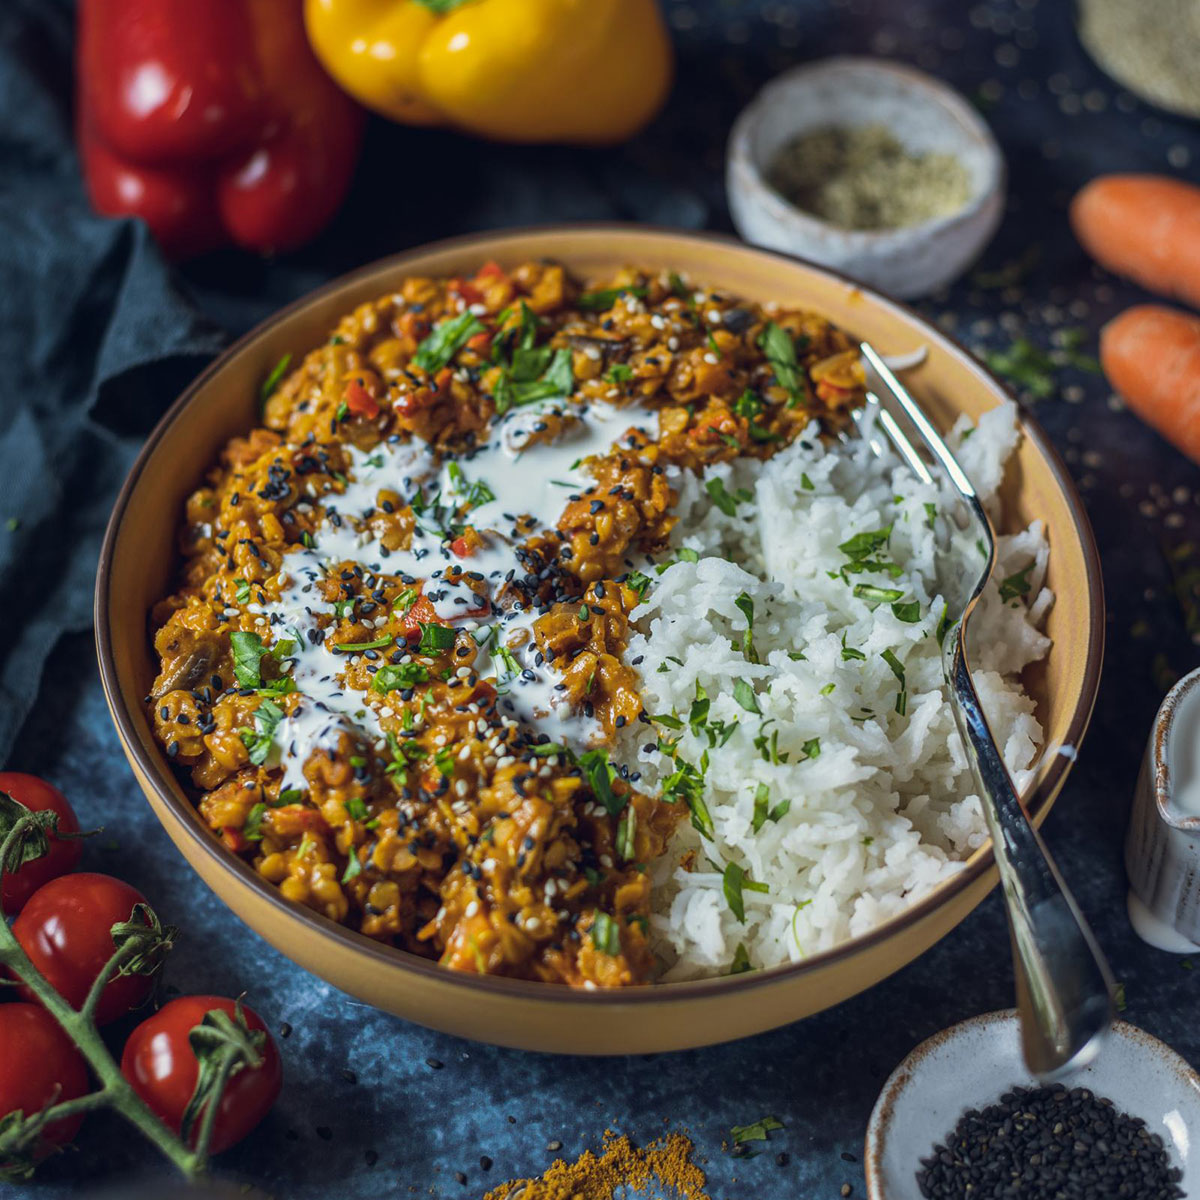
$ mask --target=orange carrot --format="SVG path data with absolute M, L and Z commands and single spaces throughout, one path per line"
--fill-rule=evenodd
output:
M 1070 209 L 1071 225 L 1081 244 L 1098 263 L 1115 273 L 1130 278 L 1154 292 L 1200 306 L 1200 188 L 1162 175 L 1109 175 L 1094 179 L 1075 196 Z
M 1100 334 L 1100 359 L 1111 386 L 1124 396 L 1132 410 L 1190 458 L 1200 464 L 1200 317 L 1157 305 L 1141 305 L 1126 310 L 1107 324 Z

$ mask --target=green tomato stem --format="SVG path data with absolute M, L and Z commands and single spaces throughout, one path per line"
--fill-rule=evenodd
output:
M 104 983 L 127 954 L 127 947 L 119 948 L 99 976 L 82 1010 L 73 1009 L 36 968 L 18 941 L 7 921 L 0 919 L 0 963 L 18 976 L 67 1034 L 88 1064 L 101 1086 L 99 1091 L 52 1107 L 55 1116 L 101 1107 L 111 1107 L 160 1150 L 190 1181 L 204 1175 L 206 1157 L 191 1150 L 147 1107 L 122 1074 L 100 1036 L 91 1016 Z M 30 816 L 17 820 L 0 847 L 0 870 L 10 848 L 28 827 L 36 823 Z

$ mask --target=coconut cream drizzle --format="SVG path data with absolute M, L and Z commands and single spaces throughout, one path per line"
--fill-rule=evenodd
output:
M 248 606 L 262 628 L 270 627 L 272 642 L 291 641 L 282 663 L 300 695 L 293 712 L 278 723 L 268 763 L 284 768 L 283 788 L 308 789 L 302 767 L 317 748 L 333 751 L 343 731 L 357 732 L 385 750 L 388 742 L 380 718 L 392 715 L 388 696 L 346 687 L 343 672 L 357 657 L 329 649 L 321 619 L 335 614 L 335 604 L 324 599 L 318 584 L 335 565 L 357 563 L 368 583 L 376 575 L 396 576 L 421 589 L 440 619 L 473 635 L 479 647 L 473 670 L 496 684 L 500 714 L 518 722 L 534 725 L 552 741 L 581 749 L 597 743 L 603 734 L 599 722 L 569 709 L 558 674 L 538 651 L 531 627 L 541 613 L 518 605 L 504 608 L 495 601 L 504 584 L 525 571 L 515 551 L 531 534 L 554 526 L 570 499 L 592 486 L 585 460 L 603 454 L 634 429 L 652 440 L 658 438 L 658 413 L 640 406 L 617 408 L 600 402 L 584 407 L 561 400 L 513 410 L 491 424 L 488 441 L 469 454 L 440 462 L 424 442 L 389 440 L 366 452 L 349 446 L 350 465 L 344 491 L 302 501 L 298 508 L 320 513 L 310 544 L 287 553 L 280 574 L 280 600 Z M 385 489 L 424 500 L 408 550 L 390 552 L 377 539 L 364 520 L 378 510 L 377 495 Z M 462 560 L 451 552 L 444 524 L 466 502 L 473 505 L 464 520 L 481 535 L 484 545 Z M 542 440 L 548 416 L 567 418 L 561 434 L 552 441 Z M 359 623 L 372 629 L 376 618 L 365 615 Z

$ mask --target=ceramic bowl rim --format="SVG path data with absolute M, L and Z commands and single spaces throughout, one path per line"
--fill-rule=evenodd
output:
M 101 547 L 95 588 L 94 621 L 99 671 L 108 707 L 124 749 L 172 819 L 219 869 L 256 893 L 283 917 L 359 956 L 469 991 L 587 1006 L 620 1006 L 662 1003 L 752 991 L 817 972 L 872 949 L 911 928 L 976 883 L 994 864 L 990 845 L 929 894 L 870 931 L 797 962 L 741 974 L 610 990 L 557 989 L 541 982 L 454 972 L 403 950 L 375 941 L 308 908 L 291 903 L 248 864 L 226 850 L 197 819 L 194 807 L 178 797 L 167 781 L 172 775 L 164 757 L 147 753 L 139 738 L 132 713 L 125 707 L 110 631 L 109 595 L 115 547 L 121 523 L 144 471 L 166 433 L 200 391 L 236 355 L 290 316 L 349 284 L 429 254 L 473 248 L 486 255 L 497 240 L 578 233 L 626 235 L 649 234 L 720 244 L 741 254 L 773 259 L 823 274 L 856 289 L 871 303 L 894 309 L 948 345 L 997 394 L 1011 397 L 1009 390 L 956 339 L 929 324 L 914 309 L 841 272 L 783 252 L 751 246 L 730 235 L 647 224 L 600 221 L 520 226 L 469 233 L 426 243 L 381 258 L 339 276 L 277 310 L 222 351 L 176 398 L 149 434 L 116 498 Z M 1072 714 L 1064 743 L 1078 747 L 1087 731 L 1096 699 L 1104 649 L 1105 605 L 1098 550 L 1083 504 L 1065 464 L 1038 423 L 1022 408 L 1020 426 L 1044 457 L 1068 510 L 1083 553 L 1089 600 L 1089 646 L 1079 702 Z M 1073 760 L 1056 754 L 1038 788 L 1029 798 L 1029 811 L 1036 817 L 1054 801 Z
M 955 88 L 909 64 L 883 57 L 847 54 L 798 64 L 769 79 L 736 117 L 728 138 L 730 167 L 744 174 L 743 184 L 754 192 L 760 205 L 769 207 L 771 217 L 794 235 L 827 239 L 844 250 L 860 252 L 870 249 L 900 249 L 968 223 L 995 203 L 1006 187 L 1006 169 L 1003 155 L 989 127 Z M 751 148 L 753 132 L 761 122 L 774 93 L 792 79 L 814 76 L 836 70 L 868 70 L 890 74 L 903 82 L 914 93 L 923 92 L 922 103 L 942 110 L 978 141 L 986 157 L 986 177 L 967 202 L 951 212 L 909 226 L 878 230 L 843 229 L 797 207 L 769 183 Z

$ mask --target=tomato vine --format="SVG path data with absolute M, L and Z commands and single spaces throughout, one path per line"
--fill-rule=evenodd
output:
M 201 1068 L 181 1139 L 139 1097 L 114 1060 L 98 1031 L 94 1016 L 106 984 L 117 975 L 156 970 L 173 943 L 174 927 L 163 927 L 149 906 L 136 905 L 128 920 L 112 926 L 114 950 L 78 1010 L 69 1005 L 34 965 L 6 921 L 0 918 L 0 965 L 17 977 L 67 1034 L 93 1073 L 100 1087 L 80 1097 L 49 1103 L 39 1111 L 27 1115 L 20 1110 L 0 1116 L 0 1180 L 29 1178 L 36 1164 L 43 1129 L 65 1118 L 105 1107 L 118 1113 L 192 1181 L 205 1174 L 217 1111 L 226 1085 L 239 1070 L 259 1067 L 266 1034 L 248 1029 L 239 1004 L 233 1017 L 219 1010 L 207 1013 L 189 1038 Z M 58 814 L 52 810 L 32 811 L 0 791 L 0 877 L 50 852 L 48 833 L 57 829 Z

